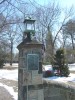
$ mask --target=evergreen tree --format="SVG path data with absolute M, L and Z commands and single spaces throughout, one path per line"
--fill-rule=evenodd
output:
M 59 70 L 60 72 L 61 77 L 62 76 L 66 76 L 66 78 L 69 74 L 69 71 L 68 66 L 66 62 L 65 54 L 64 49 L 58 49 L 56 52 L 55 56 L 54 60 L 55 58 L 54 63 L 54 67 L 52 68 Z

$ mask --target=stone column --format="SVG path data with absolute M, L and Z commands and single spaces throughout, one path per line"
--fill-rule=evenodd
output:
M 25 40 L 20 44 L 18 45 L 19 53 L 19 60 L 18 75 L 18 100 L 44 100 L 43 88 L 42 73 L 42 44 L 39 43 L 35 40 L 29 41 Z

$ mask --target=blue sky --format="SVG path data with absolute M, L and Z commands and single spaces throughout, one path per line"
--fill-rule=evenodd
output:
M 75 6 L 75 0 L 33 0 L 33 1 L 35 1 L 40 4 L 39 4 L 44 5 L 44 4 L 48 4 L 49 2 L 54 2 L 55 1 L 56 3 L 59 3 L 60 6 L 62 6 L 62 7 L 69 7 L 73 5 Z M 32 0 L 31 0 L 32 1 Z

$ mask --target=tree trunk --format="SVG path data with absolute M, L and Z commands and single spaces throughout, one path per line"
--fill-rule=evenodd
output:
M 72 46 L 74 52 L 75 47 L 74 46 L 73 35 L 71 34 Z M 75 59 L 75 55 L 73 51 L 74 61 Z
M 11 51 L 10 62 L 11 67 L 12 66 L 13 58 L 12 59 L 13 55 L 13 42 L 11 40 Z

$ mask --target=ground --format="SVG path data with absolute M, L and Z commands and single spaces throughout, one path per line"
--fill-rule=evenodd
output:
M 4 64 L 6 65 L 2 68 L 4 69 L 0 69 L 0 100 L 17 100 L 18 94 L 18 64 L 13 64 L 12 68 L 9 64 Z M 45 79 L 49 81 L 51 80 L 53 81 L 64 82 L 65 84 L 69 84 L 70 85 L 75 86 L 75 64 L 72 65 L 71 64 L 69 68 L 71 73 L 69 76 L 70 77 L 59 77 L 55 76 L 47 78 Z
M 6 64 L 3 69 L 0 69 L 0 100 L 17 100 L 18 87 L 18 83 L 17 78 L 15 80 L 16 75 L 14 73 L 16 69 L 17 71 L 18 63 L 17 65 L 15 64 L 14 63 L 12 68 L 9 64 Z M 17 72 L 16 74 L 18 74 Z M 4 73 L 3 74 L 3 72 L 4 72 Z
M 13 96 L 11 95 L 10 94 L 4 87 L 0 86 L 0 100 L 14 100 Z

